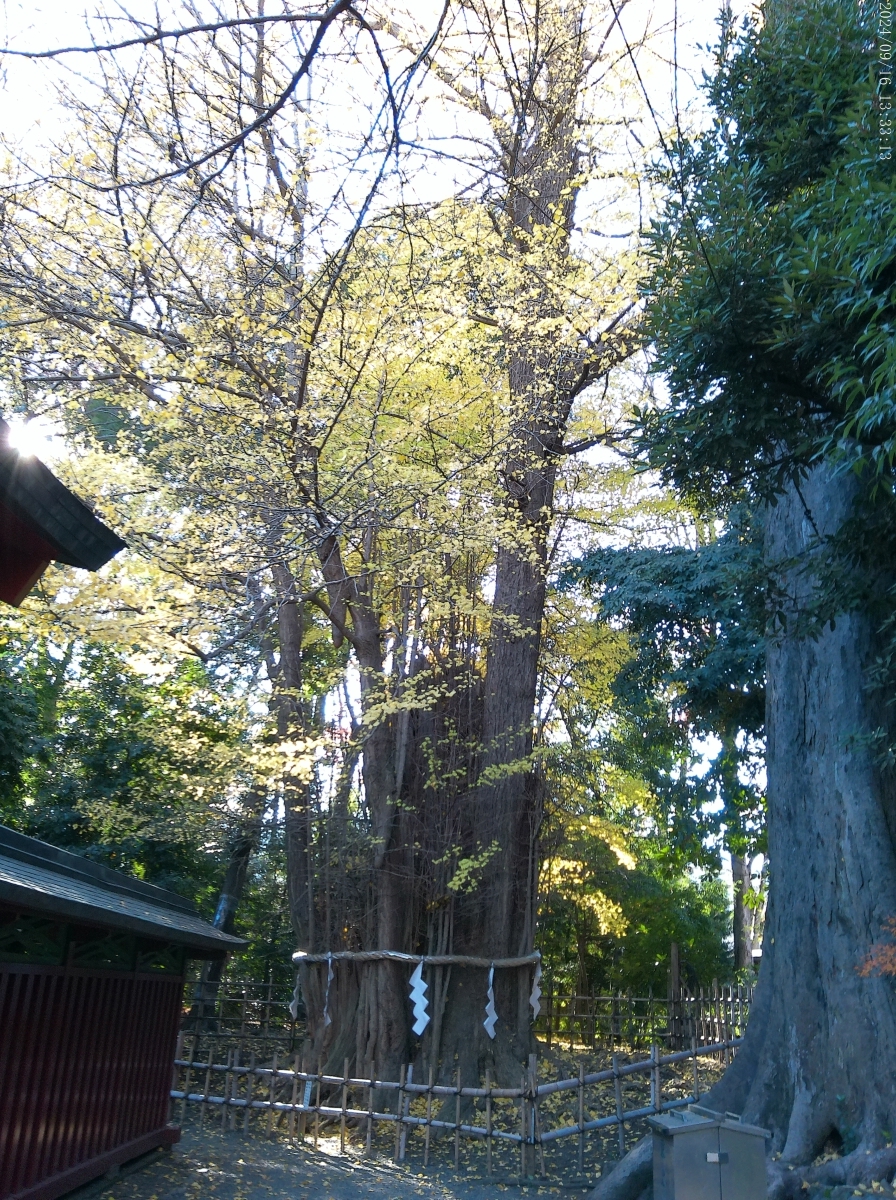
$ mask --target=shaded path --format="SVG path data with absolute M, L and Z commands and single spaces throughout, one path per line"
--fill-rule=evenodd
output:
M 331 1200 L 419 1200 L 495 1200 L 499 1197 L 545 1195 L 583 1196 L 581 1187 L 574 1190 L 546 1184 L 521 1187 L 471 1178 L 446 1178 L 442 1172 L 419 1173 L 386 1163 L 370 1162 L 347 1155 L 339 1157 L 278 1141 L 269 1142 L 237 1134 L 187 1129 L 170 1154 L 154 1154 L 138 1169 L 114 1181 L 91 1185 L 72 1196 L 71 1200 L 82 1200 L 101 1194 L 105 1200 Z

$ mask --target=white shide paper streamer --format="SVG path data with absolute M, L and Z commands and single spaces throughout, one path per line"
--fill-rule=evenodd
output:
M 430 1022 L 430 1017 L 427 1010 L 427 1001 L 426 996 L 427 986 L 422 977 L 423 961 L 420 961 L 410 978 L 410 996 L 413 1006 L 414 1023 L 412 1028 L 415 1035 L 421 1036 Z
M 489 971 L 488 991 L 487 993 L 486 1018 L 483 1023 L 484 1027 L 489 1038 L 493 1040 L 495 1037 L 495 1028 L 498 1018 L 497 1012 L 495 1006 L 493 982 L 494 978 L 494 966 L 492 965 Z

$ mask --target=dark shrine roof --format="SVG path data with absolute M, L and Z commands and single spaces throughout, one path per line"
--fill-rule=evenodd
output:
M 197 957 L 220 957 L 224 952 L 240 950 L 247 944 L 244 940 L 224 933 L 199 917 L 192 902 L 172 892 L 144 882 L 0 825 L 0 903 L 68 921 L 107 927 L 183 945 Z
M 123 540 L 94 516 L 90 509 L 80 500 L 37 458 L 22 455 L 9 444 L 7 423 L 0 418 L 0 505 L 5 507 L 20 521 L 33 528 L 40 538 L 52 548 L 54 560 L 79 568 L 96 570 L 126 546 Z

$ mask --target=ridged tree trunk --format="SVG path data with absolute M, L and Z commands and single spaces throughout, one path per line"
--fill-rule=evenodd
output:
M 736 970 L 748 970 L 752 968 L 752 947 L 750 914 L 744 901 L 750 886 L 750 860 L 732 852 L 730 856 L 733 890 L 733 949 L 734 965 Z
M 561 272 L 567 253 L 578 167 L 577 107 L 585 78 L 583 14 L 576 6 L 546 5 L 540 18 L 546 43 L 553 34 L 556 49 L 542 60 L 533 48 L 525 64 L 528 85 L 519 99 L 518 127 L 526 133 L 502 144 L 501 167 L 506 190 L 505 234 L 520 262 L 517 307 L 527 326 L 506 331 L 512 425 L 509 452 L 503 468 L 507 533 L 498 548 L 483 706 L 481 768 L 483 780 L 470 797 L 466 825 L 472 854 L 487 856 L 478 887 L 456 904 L 454 951 L 489 958 L 524 956 L 533 950 L 542 800 L 540 778 L 532 759 L 537 682 L 555 483 L 570 412 L 584 366 L 581 355 L 558 343 L 550 325 L 559 316 L 551 291 L 543 286 L 539 271 L 521 265 L 534 246 L 551 242 L 551 269 Z M 489 1064 L 499 1079 L 517 1085 L 522 1062 L 533 1047 L 528 1004 L 533 969 L 498 970 L 494 982 L 498 1022 L 494 1041 L 485 1032 L 486 972 L 460 968 L 451 977 L 442 1042 L 443 1070 L 456 1060 L 467 1080 L 479 1079 Z
M 896 994 L 890 980 L 859 975 L 859 967 L 871 947 L 882 938 L 882 923 L 896 911 L 896 808 L 891 780 L 881 776 L 869 736 L 881 724 L 881 712 L 868 692 L 867 669 L 873 655 L 872 623 L 862 612 L 840 616 L 816 638 L 797 625 L 810 605 L 828 540 L 851 513 L 856 489 L 848 476 L 822 464 L 768 510 L 766 528 L 767 563 L 785 598 L 786 629 L 771 640 L 767 658 L 767 755 L 770 879 L 768 911 L 756 999 L 743 1044 L 727 1073 L 704 1102 L 737 1113 L 771 1131 L 770 1198 L 798 1196 L 805 1182 L 857 1184 L 893 1175 L 896 1150 L 886 1148 L 896 1127 Z M 650 1195 L 650 1145 L 645 1140 L 592 1194 L 593 1200 L 611 1200 Z M 814 1167 L 808 1166 L 826 1145 L 843 1150 L 839 1159 Z

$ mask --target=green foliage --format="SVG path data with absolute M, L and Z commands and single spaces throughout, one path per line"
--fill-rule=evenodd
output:
M 717 829 L 717 819 L 704 816 L 701 806 L 717 797 L 713 786 L 688 774 L 696 758 L 682 723 L 671 718 L 669 686 L 657 687 L 646 697 L 633 682 L 634 695 L 620 696 L 619 680 L 639 670 L 638 640 L 617 621 L 595 620 L 582 586 L 572 586 L 575 574 L 588 585 L 584 564 L 567 572 L 566 584 L 553 605 L 546 637 L 547 665 L 555 682 L 557 719 L 541 755 L 547 794 L 547 814 L 542 836 L 544 863 L 541 877 L 538 937 L 555 991 L 665 990 L 670 942 L 679 941 L 686 973 L 692 982 L 707 983 L 731 974 L 726 939 L 730 925 L 726 889 L 715 878 L 719 862 L 706 841 Z M 641 598 L 646 603 L 653 590 L 648 585 Z M 607 558 L 621 572 L 622 559 Z M 584 560 L 596 571 L 597 557 Z M 631 577 L 632 595 L 640 583 Z
M 562 858 L 548 863 L 544 876 L 539 942 L 549 966 L 554 990 L 605 994 L 618 990 L 644 995 L 650 989 L 665 995 L 671 942 L 678 942 L 683 979 L 695 987 L 730 977 L 732 967 L 726 939 L 730 936 L 729 900 L 724 883 L 710 875 L 692 876 L 678 869 L 670 870 L 646 837 L 629 840 L 644 856 L 639 863 L 619 847 L 620 833 L 606 822 L 581 821 L 570 827 Z
M 8 643 L 0 642 L 0 814 L 10 811 L 21 792 L 23 771 L 27 758 L 32 731 L 37 715 L 36 697 L 22 676 L 20 658 Z
M 17 700 L 4 714 L 3 748 L 13 766 L 4 773 L 0 802 L 4 821 L 30 834 L 194 897 L 211 899 L 229 818 L 228 800 L 238 798 L 242 784 L 236 758 L 246 730 L 240 705 L 220 694 L 199 664 L 183 662 L 163 678 L 146 678 L 122 650 L 94 644 L 55 647 L 42 640 L 9 638 L 2 684 Z
M 613 679 L 614 725 L 604 744 L 608 757 L 628 772 L 641 776 L 661 801 L 672 836 L 665 849 L 689 853 L 692 862 L 704 859 L 705 839 L 724 822 L 729 846 L 743 853 L 749 825 L 754 843 L 761 821 L 762 794 L 749 781 L 761 756 L 764 727 L 765 691 L 764 673 L 766 590 L 761 558 L 761 530 L 743 505 L 733 511 L 723 534 L 694 546 L 594 548 L 567 569 L 567 580 L 582 583 L 594 600 L 597 618 L 630 633 L 633 651 Z M 696 768 L 706 752 L 694 739 L 716 738 L 718 746 L 708 770 Z M 710 816 L 703 809 L 717 799 L 724 805 Z
M 747 22 L 741 32 L 723 15 L 715 72 L 707 87 L 714 114 L 711 130 L 695 140 L 677 144 L 663 172 L 667 199 L 649 242 L 648 329 L 656 347 L 656 366 L 669 378 L 670 404 L 642 414 L 642 434 L 652 462 L 685 494 L 699 496 L 703 504 L 747 489 L 767 495 L 798 467 L 835 450 L 851 462 L 888 478 L 894 452 L 896 343 L 892 337 L 894 264 L 894 162 L 878 156 L 869 20 L 860 4 L 817 0 L 759 25 Z

